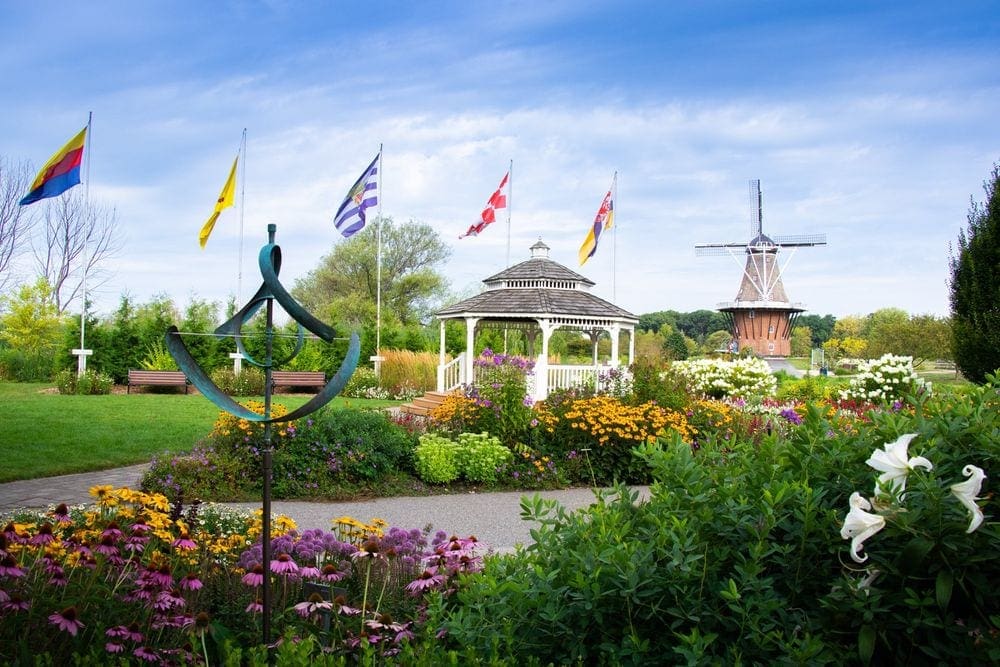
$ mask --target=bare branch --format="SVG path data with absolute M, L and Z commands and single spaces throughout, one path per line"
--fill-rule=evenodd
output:
M 31 177 L 30 166 L 25 162 L 15 164 L 0 156 L 0 290 L 3 290 L 12 279 L 13 262 L 29 244 L 31 230 L 38 218 L 30 207 L 21 207 L 18 201 L 27 191 Z
M 110 272 L 103 267 L 122 248 L 117 233 L 117 211 L 98 204 L 85 202 L 83 195 L 71 190 L 46 204 L 40 231 L 32 245 L 38 273 L 46 278 L 52 287 L 54 299 L 60 313 L 65 312 L 72 303 L 82 299 L 84 289 L 90 290 L 98 288 L 110 279 Z

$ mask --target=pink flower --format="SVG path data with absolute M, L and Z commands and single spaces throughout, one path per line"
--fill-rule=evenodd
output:
M 60 503 L 51 513 L 53 517 L 60 523 L 67 523 L 71 522 L 67 505 L 64 503 Z
M 0 562 L 0 576 L 7 576 L 14 578 L 23 577 L 25 573 L 18 565 L 16 560 L 11 555 L 5 555 Z
M 180 589 L 189 590 L 198 590 L 203 588 L 203 584 L 195 573 L 189 573 L 179 581 Z
M 242 581 L 245 585 L 256 587 L 262 585 L 264 578 L 263 565 L 257 564 L 253 566 L 252 570 L 243 576 Z
M 191 539 L 189 534 L 187 531 L 183 531 L 180 537 L 172 542 L 172 547 L 182 551 L 188 551 L 197 549 L 197 544 Z
M 77 619 L 77 612 L 74 606 L 70 606 L 57 613 L 52 614 L 48 617 L 49 621 L 60 629 L 70 633 L 74 637 L 80 628 L 84 627 L 84 624 Z
M 52 532 L 52 525 L 47 522 L 41 524 L 38 529 L 38 533 L 29 539 L 29 544 L 37 546 L 44 545 L 55 541 L 55 538 Z
M 419 595 L 427 590 L 435 588 L 443 584 L 446 581 L 444 575 L 438 574 L 436 567 L 431 567 L 424 570 L 418 578 L 406 586 L 405 590 L 414 595 Z
M 151 648 L 144 646 L 140 646 L 133 651 L 134 656 L 142 660 L 152 662 L 160 660 L 158 654 Z
M 280 554 L 275 560 L 271 562 L 271 571 L 277 574 L 286 575 L 292 575 L 297 573 L 299 569 L 298 566 L 288 554 Z
M 27 611 L 30 607 L 30 601 L 23 599 L 17 592 L 9 595 L 8 599 L 0 603 L 0 610 L 5 611 Z
M 115 654 L 120 653 L 124 651 L 124 647 L 122 644 L 107 642 L 105 646 L 105 650 L 109 653 Z
M 260 613 L 263 611 L 263 607 L 262 600 L 259 598 L 252 602 L 246 607 L 245 611 L 249 613 Z
M 318 579 L 321 573 L 317 567 L 313 566 L 305 566 L 299 569 L 299 576 L 305 579 Z
M 335 565 L 329 563 L 323 566 L 319 579 L 328 582 L 335 582 L 344 579 L 347 575 L 347 573 L 341 570 Z

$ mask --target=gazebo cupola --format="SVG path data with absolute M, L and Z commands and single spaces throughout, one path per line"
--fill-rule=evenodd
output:
M 603 333 L 610 336 L 612 349 L 609 365 L 619 366 L 619 337 L 622 330 L 629 333 L 628 364 L 634 360 L 634 332 L 638 317 L 590 293 L 592 281 L 549 258 L 549 247 L 540 239 L 530 247 L 530 258 L 483 280 L 484 290 L 480 294 L 442 309 L 435 314 L 440 322 L 440 341 L 438 383 L 438 391 L 449 390 L 462 383 L 473 383 L 475 335 L 477 330 L 485 328 L 514 329 L 521 331 L 527 343 L 529 356 L 535 356 L 536 343 L 541 333 L 541 347 L 535 365 L 534 396 L 537 400 L 545 397 L 550 386 L 561 386 L 566 383 L 551 374 L 553 367 L 548 363 L 549 340 L 556 329 L 572 329 L 590 335 L 594 351 L 593 365 L 581 368 L 592 374 L 597 364 L 597 340 Z M 466 348 L 454 382 L 445 376 L 445 321 L 462 319 L 466 325 Z

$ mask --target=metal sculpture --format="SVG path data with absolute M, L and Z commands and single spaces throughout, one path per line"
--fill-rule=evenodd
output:
M 300 407 L 284 415 L 271 417 L 272 369 L 293 359 L 303 349 L 305 329 L 327 343 L 334 341 L 334 330 L 313 316 L 291 296 L 278 280 L 281 263 L 281 248 L 274 243 L 276 225 L 268 224 L 268 243 L 260 250 L 258 262 L 263 279 L 261 287 L 242 309 L 215 330 L 215 335 L 234 338 L 239 351 L 250 364 L 262 368 L 265 374 L 264 413 L 259 414 L 236 402 L 215 384 L 193 358 L 185 345 L 177 328 L 170 326 L 165 335 L 166 347 L 180 368 L 199 391 L 221 409 L 243 419 L 264 424 L 264 447 L 262 453 L 263 499 L 262 565 L 264 569 L 262 627 L 264 645 L 270 644 L 271 587 L 270 583 L 271 541 L 271 486 L 273 451 L 271 427 L 273 423 L 295 420 L 311 413 L 324 406 L 344 388 L 357 366 L 360 354 L 360 342 L 357 333 L 352 334 L 345 359 L 336 373 L 321 391 Z M 273 311 L 275 300 L 297 324 L 296 344 L 292 352 L 282 359 L 275 359 L 273 353 Z M 242 328 L 262 307 L 266 308 L 265 355 L 259 360 L 247 350 L 243 342 Z

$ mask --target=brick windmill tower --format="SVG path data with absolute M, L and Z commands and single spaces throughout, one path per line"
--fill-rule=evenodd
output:
M 696 245 L 696 255 L 731 255 L 740 265 L 744 255 L 743 277 L 735 301 L 718 304 L 718 310 L 726 314 L 732 335 L 740 350 L 751 348 L 756 355 L 764 357 L 786 357 L 790 355 L 790 336 L 796 317 L 805 310 L 803 304 L 789 302 L 780 276 L 797 248 L 826 245 L 825 234 L 769 237 L 762 232 L 762 199 L 759 180 L 750 180 L 750 201 L 751 217 L 750 240 L 746 243 L 709 243 Z M 783 264 L 778 264 L 778 254 L 783 248 L 790 251 Z

